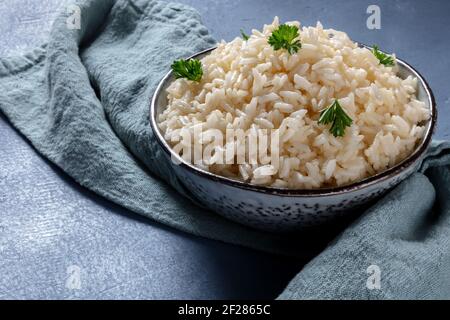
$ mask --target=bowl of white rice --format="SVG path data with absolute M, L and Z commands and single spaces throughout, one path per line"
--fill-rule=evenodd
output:
M 151 126 L 159 145 L 180 181 L 201 203 L 219 214 L 240 223 L 266 231 L 291 231 L 319 225 L 328 222 L 385 193 L 417 170 L 430 144 L 437 117 L 435 101 L 431 90 L 421 75 L 407 63 L 382 51 L 353 42 L 345 32 L 325 28 L 319 23 L 314 27 L 302 27 L 298 21 L 281 24 L 276 17 L 270 25 L 228 42 L 222 41 L 217 46 L 175 63 L 156 89 L 151 105 Z

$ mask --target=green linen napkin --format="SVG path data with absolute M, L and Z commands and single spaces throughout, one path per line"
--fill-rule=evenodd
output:
M 81 14 L 80 29 L 74 28 L 65 12 L 55 20 L 48 44 L 23 56 L 0 59 L 0 109 L 17 129 L 25 135 L 37 150 L 85 187 L 122 206 L 159 222 L 189 233 L 274 253 L 294 255 L 306 260 L 318 254 L 337 233 L 340 226 L 324 229 L 319 232 L 284 235 L 263 233 L 234 223 L 195 204 L 175 176 L 161 154 L 149 125 L 149 101 L 158 82 L 167 71 L 172 61 L 212 46 L 215 42 L 201 23 L 198 13 L 185 5 L 144 0 L 87 0 L 77 2 Z M 448 186 L 448 144 L 441 143 L 434 145 L 422 168 L 434 167 L 427 174 L 417 173 L 369 209 L 321 254 L 301 271 L 280 298 L 381 298 L 450 296 L 444 287 L 448 282 L 442 281 L 450 269 L 448 258 L 449 227 Z M 364 279 L 369 277 L 365 268 L 376 263 L 381 270 L 381 289 L 369 289 Z

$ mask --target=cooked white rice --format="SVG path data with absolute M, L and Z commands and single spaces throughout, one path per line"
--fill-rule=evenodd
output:
M 423 121 L 429 119 L 429 112 L 424 103 L 416 99 L 417 78 L 400 79 L 396 74 L 398 67 L 387 67 L 381 64 L 370 50 L 358 47 L 345 33 L 330 29 L 324 29 L 319 22 L 316 27 L 304 27 L 300 29 L 301 50 L 291 56 L 286 50 L 274 51 L 267 41 L 271 34 L 280 24 L 276 17 L 272 24 L 264 26 L 263 32 L 254 29 L 248 41 L 237 38 L 228 43 L 222 41 L 213 52 L 201 60 L 204 74 L 200 84 L 179 78 L 168 87 L 168 106 L 159 118 L 159 125 L 168 143 L 181 154 L 183 132 L 201 126 L 203 130 L 217 129 L 224 133 L 227 128 L 242 129 L 253 138 L 258 129 L 274 129 L 279 135 L 279 163 L 267 163 L 267 159 L 247 159 L 245 163 L 217 164 L 219 157 L 210 157 L 195 165 L 210 172 L 255 184 L 284 188 L 307 189 L 345 185 L 359 180 L 391 167 L 409 155 L 424 133 Z M 319 112 L 329 105 L 337 98 L 341 105 L 353 120 L 352 126 L 347 128 L 344 137 L 334 137 L 329 131 L 329 125 L 318 125 Z M 202 144 L 194 148 L 194 141 L 188 142 L 196 157 L 204 151 L 207 139 L 195 137 Z M 286 23 L 300 27 L 300 22 Z M 270 145 L 265 150 L 270 156 Z

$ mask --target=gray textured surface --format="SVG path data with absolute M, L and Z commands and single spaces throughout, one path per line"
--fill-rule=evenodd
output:
M 106 202 L 76 185 L 62 173 L 37 155 L 21 136 L 10 127 L 2 115 L 0 124 L 0 298 L 246 298 L 275 297 L 299 267 L 296 262 L 182 234 L 152 223 Z M 382 11 L 382 31 L 370 31 L 365 26 L 367 6 L 375 1 L 355 0 L 328 1 L 280 1 L 272 0 L 232 1 L 184 0 L 200 11 L 206 24 L 217 38 L 231 39 L 242 28 L 260 27 L 278 14 L 283 20 L 299 19 L 305 24 L 311 24 L 320 19 L 325 26 L 347 31 L 354 39 L 369 44 L 376 43 L 388 51 L 393 51 L 416 67 L 430 83 L 435 92 L 440 110 L 437 138 L 450 137 L 450 114 L 444 111 L 450 104 L 447 79 L 450 63 L 448 56 L 450 42 L 442 36 L 450 34 L 450 25 L 446 22 L 450 7 L 450 1 L 377 1 Z M 59 0 L 0 0 L 0 54 L 14 54 L 45 40 L 53 15 L 62 4 Z M 81 289 L 70 289 L 68 268 L 73 265 L 80 267 Z
M 65 174 L 35 154 L 29 146 L 3 119 L 0 128 L 2 152 L 0 156 L 1 171 L 0 176 L 0 298 L 151 298 L 185 298 L 189 299 L 274 297 L 294 274 L 297 268 L 291 261 L 212 241 L 189 236 L 158 225 L 114 205 L 88 192 L 73 182 Z M 70 266 L 80 267 L 81 290 L 71 290 L 67 281 L 72 273 Z M 269 284 L 265 281 L 268 277 L 273 279 Z M 272 277 L 273 272 L 279 273 Z

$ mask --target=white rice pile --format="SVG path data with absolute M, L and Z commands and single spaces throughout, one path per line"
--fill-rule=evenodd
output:
M 222 41 L 212 53 L 201 60 L 204 74 L 200 84 L 179 78 L 168 87 L 168 107 L 159 117 L 159 124 L 167 142 L 178 151 L 182 142 L 182 132 L 201 125 L 203 130 L 217 129 L 225 133 L 226 128 L 241 129 L 253 136 L 257 129 L 275 129 L 279 136 L 279 164 L 268 164 L 258 158 L 256 162 L 219 164 L 211 157 L 198 166 L 211 172 L 254 184 L 284 188 L 307 189 L 345 185 L 357 181 L 393 166 L 411 153 L 424 133 L 423 121 L 429 119 L 429 112 L 424 103 L 417 100 L 415 94 L 418 79 L 410 77 L 404 80 L 396 76 L 397 68 L 382 65 L 370 50 L 358 47 L 345 33 L 330 29 L 324 29 L 319 22 L 316 27 L 304 27 L 300 29 L 301 50 L 291 56 L 286 50 L 274 50 L 268 43 L 268 38 L 280 24 L 277 17 L 273 23 L 265 26 L 262 32 L 253 30 L 248 42 L 239 37 L 228 43 Z M 329 125 L 318 124 L 320 112 L 333 103 L 337 98 L 345 111 L 353 120 L 352 126 L 347 128 L 344 137 L 334 137 L 329 131 Z M 203 152 L 204 145 L 198 150 L 192 145 L 194 152 Z M 300 27 L 300 22 L 286 23 Z

